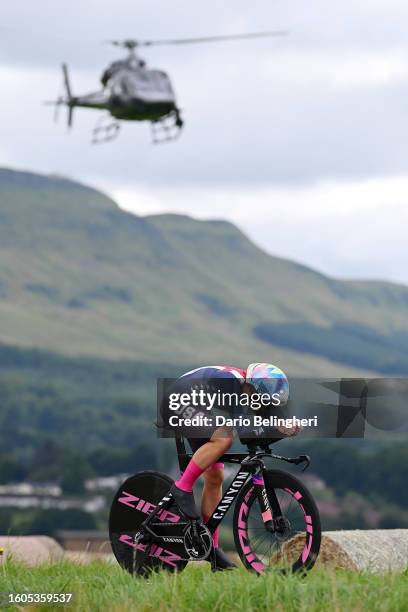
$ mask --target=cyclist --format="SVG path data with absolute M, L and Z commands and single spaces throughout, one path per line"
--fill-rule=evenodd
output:
M 177 503 L 189 518 L 199 518 L 193 496 L 193 486 L 201 475 L 205 478 L 201 506 L 202 522 L 207 522 L 222 497 L 222 485 L 224 478 L 224 465 L 219 461 L 220 457 L 230 449 L 233 441 L 233 428 L 224 426 L 213 430 L 207 438 L 187 438 L 194 454 L 181 477 L 172 485 L 171 492 Z M 253 363 L 245 370 L 232 366 L 205 366 L 186 373 L 177 380 L 171 391 L 187 392 L 197 388 L 213 391 L 221 390 L 249 396 L 256 392 L 273 396 L 277 392 L 285 403 L 289 393 L 288 380 L 283 372 L 272 364 L 260 363 Z M 236 567 L 218 546 L 218 528 L 213 535 L 217 569 L 221 571 Z M 296 426 L 291 428 L 278 427 L 279 432 L 286 436 L 296 435 L 300 429 Z M 223 409 L 222 405 L 216 408 Z

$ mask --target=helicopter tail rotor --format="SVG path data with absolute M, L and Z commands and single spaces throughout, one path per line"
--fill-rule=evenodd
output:
M 46 105 L 50 105 L 55 107 L 54 116 L 54 122 L 58 122 L 60 108 L 62 105 L 67 106 L 68 110 L 67 123 L 69 129 L 72 125 L 73 119 L 73 110 L 75 106 L 75 99 L 72 94 L 69 78 L 67 64 L 62 65 L 64 95 L 59 95 L 56 101 L 47 101 L 43 103 Z
M 42 103 L 47 106 L 52 106 L 54 107 L 54 111 L 53 116 L 54 123 L 58 123 L 60 111 L 60 107 L 67 104 L 67 102 L 63 96 L 59 96 L 56 101 L 46 101 Z
M 68 109 L 68 113 L 67 124 L 68 128 L 70 128 L 72 127 L 73 119 L 73 106 L 69 106 Z
M 72 127 L 73 120 L 74 98 L 72 95 L 72 91 L 69 78 L 68 69 L 67 65 L 63 62 L 62 67 L 63 77 L 66 96 L 65 102 L 68 108 L 68 114 L 67 121 L 68 129 Z
M 72 98 L 71 88 L 69 79 L 68 70 L 67 64 L 63 63 L 62 66 L 63 75 L 65 88 L 68 99 Z

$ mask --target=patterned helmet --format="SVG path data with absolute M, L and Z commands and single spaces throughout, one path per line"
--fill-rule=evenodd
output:
M 280 397 L 280 404 L 283 405 L 288 401 L 289 395 L 289 383 L 287 377 L 281 369 L 271 364 L 263 363 L 253 363 L 248 366 L 246 373 L 246 382 L 252 386 L 256 392 L 260 394 L 267 393 L 272 397 L 272 395 L 278 393 Z

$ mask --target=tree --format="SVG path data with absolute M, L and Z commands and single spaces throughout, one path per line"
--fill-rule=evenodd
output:
M 24 479 L 24 471 L 22 467 L 18 462 L 17 459 L 10 454 L 2 454 L 0 457 L 0 484 L 5 484 L 20 481 Z
M 91 530 L 96 528 L 96 522 L 93 515 L 80 509 L 59 510 L 55 509 L 44 509 L 36 511 L 28 530 L 28 533 L 42 535 L 52 535 L 58 530 L 65 529 L 84 530 L 88 529 Z
M 66 453 L 67 455 L 64 460 L 61 471 L 60 484 L 64 493 L 69 494 L 83 494 L 85 490 L 84 484 L 86 479 L 93 475 L 93 474 L 88 462 L 81 456 Z

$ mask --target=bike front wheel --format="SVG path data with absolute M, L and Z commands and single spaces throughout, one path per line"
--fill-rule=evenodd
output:
M 304 570 L 311 570 L 319 553 L 321 537 L 321 527 L 318 509 L 311 495 L 302 482 L 287 472 L 276 470 L 265 470 L 265 480 L 260 476 L 256 476 L 244 486 L 237 500 L 234 515 L 233 526 L 236 549 L 245 567 L 258 573 L 262 573 L 268 569 L 294 572 Z M 260 497 L 266 488 L 269 500 L 274 494 L 281 511 L 279 516 L 273 516 L 273 513 L 261 512 L 262 502 Z

